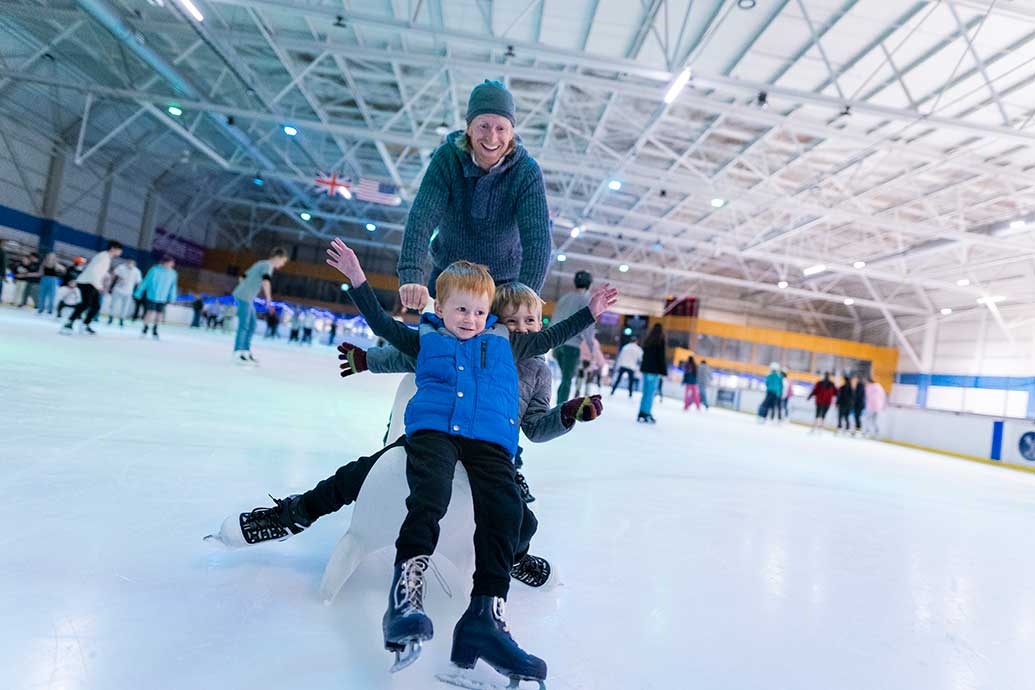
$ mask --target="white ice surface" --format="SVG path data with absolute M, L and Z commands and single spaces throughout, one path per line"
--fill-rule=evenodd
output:
M 1035 476 L 866 441 L 808 435 L 799 427 L 759 427 L 748 417 L 722 411 L 684 415 L 675 399 L 655 407 L 658 426 L 636 425 L 634 404 L 622 395 L 605 399 L 605 417 L 545 446 L 526 445 L 526 470 L 541 525 L 532 552 L 550 557 L 565 585 L 544 594 L 514 585 L 507 611 L 518 643 L 549 661 L 551 690 L 629 688 L 860 690 L 1020 690 L 1035 687 Z M 416 665 L 390 677 L 379 625 L 387 596 L 386 559 L 363 566 L 331 607 L 320 604 L 317 586 L 330 551 L 349 522 L 348 508 L 292 540 L 234 552 L 213 550 L 201 540 L 229 513 L 268 504 L 267 492 L 280 496 L 306 489 L 347 461 L 378 448 L 397 378 L 366 375 L 342 382 L 331 347 L 293 348 L 256 339 L 261 369 L 236 369 L 230 362 L 231 338 L 167 327 L 159 344 L 106 326 L 95 339 L 59 337 L 55 321 L 0 308 L 0 518 L 0 688 L 65 690 L 434 688 L 434 674 L 447 668 L 451 627 L 466 601 L 462 591 L 450 602 L 432 582 L 428 605 L 438 633 Z

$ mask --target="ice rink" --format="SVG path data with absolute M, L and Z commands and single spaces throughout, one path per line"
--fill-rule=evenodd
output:
M 800 426 L 758 426 L 751 417 L 719 410 L 685 415 L 674 398 L 655 408 L 657 427 L 635 424 L 635 402 L 621 394 L 605 399 L 604 417 L 551 444 L 525 447 L 526 469 L 541 527 L 531 551 L 551 559 L 564 584 L 544 593 L 513 585 L 507 616 L 516 641 L 548 662 L 550 690 L 652 689 L 839 690 L 1028 690 L 1035 682 L 1035 476 L 863 440 L 808 435 Z M 310 487 L 349 460 L 379 448 L 397 377 L 365 374 L 342 382 L 332 347 L 296 348 L 255 338 L 261 368 L 241 369 L 230 363 L 231 336 L 165 327 L 161 343 L 138 338 L 138 329 L 102 327 L 99 337 L 60 338 L 57 322 L 3 306 L 0 310 L 0 385 L 3 421 L 0 502 L 5 528 L 0 541 L 0 687 L 17 690 L 416 689 L 440 688 L 433 674 L 447 669 L 451 627 L 467 603 L 465 590 L 447 600 L 432 578 L 427 594 L 437 633 L 417 664 L 391 677 L 379 627 L 389 587 L 387 557 L 366 563 L 330 607 L 322 604 L 317 591 L 324 565 L 349 521 L 349 508 L 290 540 L 235 552 L 215 550 L 201 540 L 228 515 Z M 480 666 L 485 681 L 502 678 Z

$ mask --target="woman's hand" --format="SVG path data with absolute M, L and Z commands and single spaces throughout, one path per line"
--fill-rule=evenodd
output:
M 618 289 L 611 287 L 608 283 L 604 283 L 593 290 L 591 294 L 589 307 L 595 320 L 605 311 L 616 303 L 618 295 Z
M 417 284 L 406 284 L 399 287 L 399 292 L 402 305 L 408 309 L 413 309 L 419 311 L 424 309 L 430 297 L 428 289 L 425 286 Z
M 358 287 L 367 281 L 355 252 L 350 248 L 339 238 L 335 238 L 326 252 L 329 258 L 325 262 L 336 269 L 348 278 L 353 287 Z

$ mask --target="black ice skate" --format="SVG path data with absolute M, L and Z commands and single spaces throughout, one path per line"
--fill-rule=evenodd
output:
M 433 627 L 431 619 L 424 613 L 423 600 L 426 590 L 425 571 L 430 567 L 430 556 L 423 555 L 411 558 L 395 566 L 388 607 L 383 618 L 383 631 L 386 649 L 395 653 L 395 661 L 389 671 L 394 673 L 412 664 L 419 658 L 423 641 L 433 639 Z
M 531 494 L 527 482 L 521 473 L 517 471 L 515 478 L 519 488 L 522 500 L 526 503 L 531 503 L 535 501 L 535 497 Z
M 442 682 L 468 688 L 485 688 L 486 684 L 469 678 L 463 671 L 473 669 L 479 658 L 510 679 L 509 688 L 518 688 L 521 680 L 538 682 L 540 690 L 545 690 L 546 662 L 523 651 L 512 638 L 504 620 L 504 602 L 501 597 L 473 596 L 469 607 L 454 628 L 451 661 L 458 669 L 452 674 L 440 674 L 436 676 Z
M 551 582 L 552 568 L 546 559 L 529 554 L 525 554 L 512 568 L 510 574 L 512 578 L 530 587 L 541 588 Z
M 302 505 L 300 495 L 293 495 L 283 499 L 273 499 L 276 507 L 258 507 L 251 511 L 230 516 L 224 521 L 218 533 L 207 535 L 204 539 L 211 542 L 218 542 L 229 548 L 239 548 L 274 540 L 281 541 L 301 532 L 312 524 Z

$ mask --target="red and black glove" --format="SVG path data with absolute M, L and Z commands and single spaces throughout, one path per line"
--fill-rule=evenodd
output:
M 569 429 L 576 421 L 585 422 L 592 421 L 601 415 L 603 407 L 600 395 L 594 395 L 575 398 L 562 404 L 561 409 L 562 424 Z
M 368 370 L 367 363 L 366 351 L 347 342 L 344 342 L 337 347 L 340 353 L 338 358 L 342 361 L 340 376 L 345 377 Z

